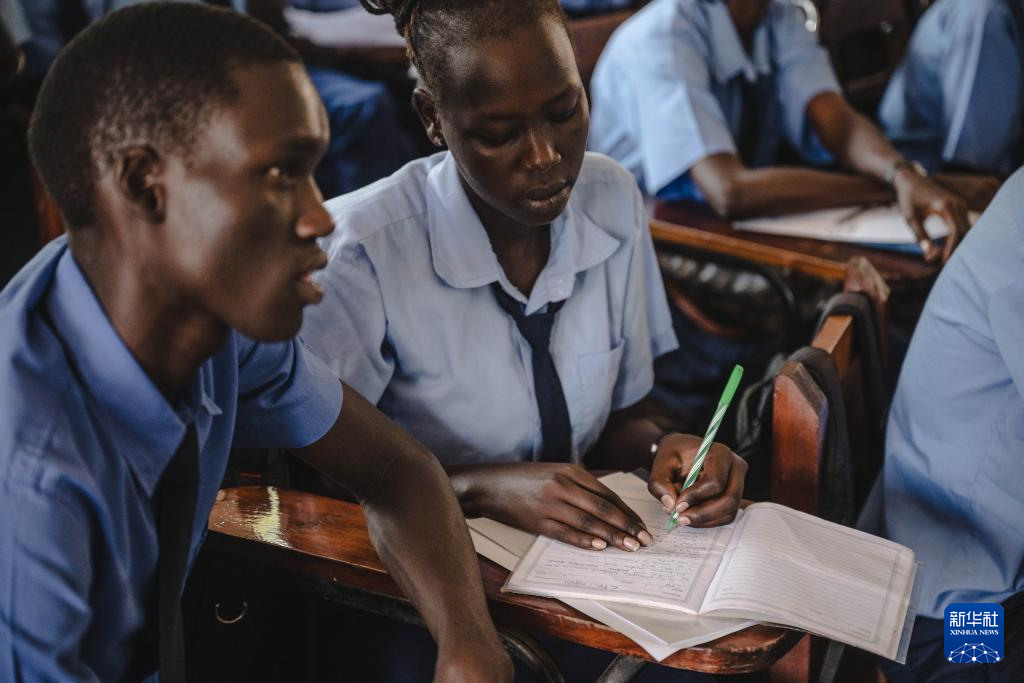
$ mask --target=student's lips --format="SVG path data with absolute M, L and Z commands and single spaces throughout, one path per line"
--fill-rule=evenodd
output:
M 306 268 L 301 272 L 296 281 L 296 286 L 301 299 L 307 304 L 315 304 L 320 302 L 324 295 L 324 290 L 322 286 L 314 280 L 314 274 L 325 267 L 327 262 L 326 254 L 322 253 Z
M 567 201 L 572 189 L 572 182 L 562 181 L 533 189 L 525 194 L 522 203 L 534 211 L 542 212 L 559 208 Z

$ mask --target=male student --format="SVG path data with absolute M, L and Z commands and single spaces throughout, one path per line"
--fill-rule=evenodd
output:
M 884 533 L 890 538 L 912 548 L 923 565 L 920 603 L 906 668 L 883 662 L 889 683 L 936 681 L 1024 681 L 1024 534 L 1020 531 L 1024 509 L 1024 169 L 1011 176 L 938 277 L 914 333 L 897 385 L 888 424 L 884 476 Z M 1004 647 L 996 664 L 951 663 L 943 646 L 945 607 L 952 603 L 1002 603 Z
M 905 55 L 889 83 L 878 112 L 880 124 L 898 149 L 934 170 L 949 167 L 992 173 L 1005 177 L 1024 161 L 1021 132 L 1024 109 L 1024 75 L 1022 69 L 1024 30 L 1024 0 L 938 0 L 930 5 L 915 27 Z
M 708 203 L 718 213 L 728 218 L 782 213 L 896 199 L 929 260 L 940 254 L 923 229 L 923 220 L 930 214 L 942 215 L 954 230 L 944 249 L 947 257 L 968 225 L 966 201 L 927 178 L 923 170 L 896 152 L 877 129 L 844 101 L 826 53 L 806 27 L 801 9 L 782 0 L 655 0 L 616 30 L 599 60 L 591 86 L 594 100 L 590 147 L 613 157 L 632 171 L 649 194 L 670 200 L 690 199 Z M 810 163 L 837 162 L 852 174 L 775 165 L 784 140 Z M 986 178 L 970 186 L 981 193 L 983 203 L 994 189 L 994 182 Z
M 362 502 L 375 546 L 395 579 L 422 614 L 438 646 L 437 677 L 446 680 L 509 680 L 512 667 L 490 622 L 465 524 L 444 473 L 429 453 L 336 380 L 295 337 L 305 307 L 323 296 L 311 276 L 326 260 L 314 241 L 332 230 L 311 173 L 328 140 L 325 114 L 294 50 L 260 24 L 236 13 L 196 5 L 153 3 L 115 12 L 78 36 L 57 59 L 41 90 L 30 133 L 33 159 L 68 224 L 68 235 L 43 249 L 0 295 L 0 681 L 137 681 L 158 667 L 161 681 L 179 681 L 183 673 L 179 595 L 187 568 L 197 552 L 232 444 L 289 448 L 352 491 Z

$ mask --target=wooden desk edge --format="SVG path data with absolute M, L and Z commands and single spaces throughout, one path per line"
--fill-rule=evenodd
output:
M 724 254 L 747 259 L 768 265 L 786 268 L 809 275 L 832 281 L 842 282 L 846 273 L 846 263 L 815 256 L 798 253 L 784 249 L 706 231 L 701 229 L 672 223 L 659 219 L 651 219 L 650 228 L 653 239 L 667 243 L 683 245 L 710 252 Z
M 233 496 L 264 490 L 259 486 L 228 490 L 228 498 L 215 504 L 210 517 L 207 557 L 223 560 L 225 566 L 259 567 L 268 572 L 268 579 L 289 585 L 299 585 L 328 600 L 344 591 L 362 591 L 404 604 L 409 602 L 382 567 L 325 557 L 260 537 L 250 538 L 220 529 L 227 506 L 235 503 Z M 552 633 L 556 625 L 558 637 L 585 645 L 594 646 L 616 653 L 654 661 L 645 651 L 627 637 L 556 600 L 504 593 L 499 590 L 509 572 L 482 556 L 479 561 L 490 607 L 495 623 L 508 627 Z M 777 626 L 757 625 L 707 643 L 681 650 L 662 661 L 662 665 L 713 673 L 744 673 L 766 669 L 794 646 L 804 633 Z M 333 509 L 345 511 L 345 506 L 359 510 L 356 504 L 313 496 Z M 304 493 L 280 491 L 279 499 L 312 496 Z

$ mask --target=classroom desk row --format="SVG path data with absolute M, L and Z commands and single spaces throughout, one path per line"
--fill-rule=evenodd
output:
M 229 489 L 214 506 L 209 519 L 209 535 L 204 547 L 204 560 L 224 568 L 244 567 L 247 577 L 257 576 L 269 586 L 286 586 L 322 599 L 404 621 L 419 622 L 414 611 L 387 573 L 370 542 L 363 513 L 359 505 L 303 492 L 269 487 L 241 487 Z M 556 600 L 500 592 L 510 572 L 487 559 L 479 557 L 481 573 L 490 610 L 508 649 L 542 681 L 562 681 L 560 672 L 530 633 L 541 633 L 618 654 L 600 681 L 628 681 L 651 657 L 628 638 Z M 742 673 L 765 670 L 800 641 L 803 632 L 767 625 L 758 625 L 702 645 L 681 650 L 662 662 L 667 667 L 715 673 Z

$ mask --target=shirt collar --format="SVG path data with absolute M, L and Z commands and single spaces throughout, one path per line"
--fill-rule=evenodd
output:
M 186 426 L 200 410 L 212 415 L 219 415 L 221 410 L 212 398 L 213 381 L 211 364 L 205 362 L 187 392 L 187 399 L 177 409 L 166 400 L 119 337 L 72 254 L 68 249 L 61 257 L 56 269 L 54 282 L 45 302 L 46 309 L 86 392 L 90 394 L 103 412 L 102 418 L 109 424 L 117 450 L 150 495 L 185 434 Z
M 526 305 L 525 314 L 529 315 L 549 303 L 565 299 L 571 294 L 576 274 L 606 261 L 622 243 L 593 221 L 579 205 L 579 189 L 574 189 L 566 209 L 551 225 L 551 254 L 528 300 L 508 281 L 498 262 L 484 228 L 460 181 L 456 164 L 450 153 L 445 153 L 445 158 L 429 172 L 427 182 L 427 217 L 433 266 L 439 277 L 454 288 L 476 288 L 497 281 L 512 297 Z
M 766 8 L 764 16 L 755 31 L 752 51 L 753 55 L 748 55 L 725 3 L 719 1 L 707 4 L 707 13 L 710 29 L 709 41 L 711 52 L 712 71 L 717 82 L 723 84 L 741 74 L 748 82 L 754 82 L 759 75 L 771 74 L 770 44 L 769 26 L 771 7 Z

